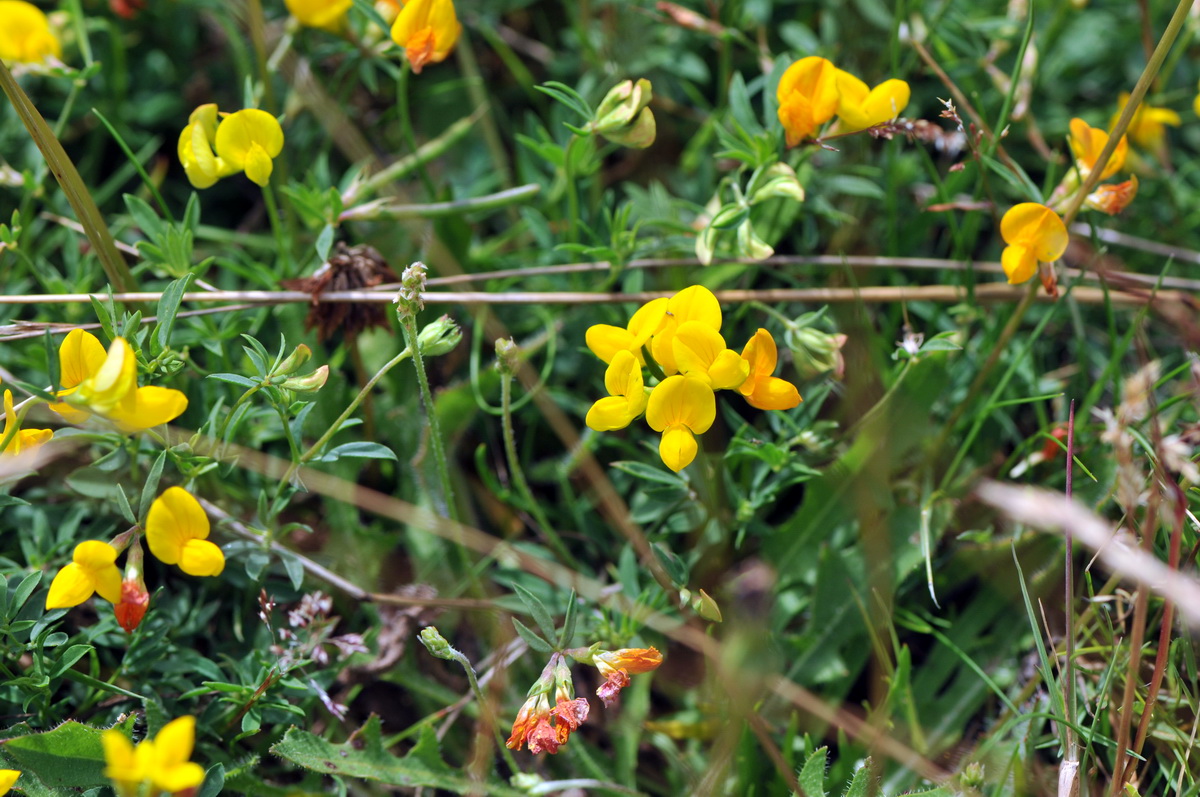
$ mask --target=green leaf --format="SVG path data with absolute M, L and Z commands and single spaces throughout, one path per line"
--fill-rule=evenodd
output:
M 191 278 L 190 274 L 171 282 L 161 295 L 157 308 L 157 324 L 155 329 L 154 338 L 160 351 L 168 348 L 169 340 L 182 299 Z
M 164 467 L 167 451 L 163 450 L 155 460 L 148 473 L 139 499 L 138 518 L 144 520 L 155 497 Z
M 247 388 L 251 388 L 259 386 L 260 382 L 248 378 L 237 374 L 227 373 L 216 373 L 208 375 L 206 378 L 210 378 L 238 385 Z
M 868 787 L 870 782 L 870 759 L 868 758 L 855 770 L 850 782 L 844 794 L 844 797 L 868 797 L 869 791 Z
M 319 462 L 334 462 L 341 458 L 359 458 L 397 460 L 397 456 L 392 450 L 381 444 L 363 441 L 357 441 L 340 445 L 326 452 L 312 461 Z
M 634 461 L 617 461 L 610 464 L 613 468 L 629 474 L 641 481 L 649 481 L 680 488 L 687 488 L 687 482 L 677 475 L 664 469 L 640 462 Z
M 826 793 L 824 787 L 825 773 L 828 747 L 820 747 L 809 756 L 801 770 L 797 775 L 797 782 L 807 797 L 825 797 Z
M 16 616 L 30 596 L 35 591 L 39 585 L 43 575 L 41 571 L 36 571 L 25 576 L 17 587 L 13 595 L 12 601 L 8 608 L 10 616 Z
M 321 262 L 326 262 L 329 256 L 329 252 L 333 244 L 335 230 L 332 224 L 326 224 L 316 240 L 315 247 L 318 257 Z
M 219 763 L 209 768 L 206 772 L 205 779 L 195 797 L 218 797 L 225 783 L 225 770 L 224 765 Z
M 91 645 L 81 644 L 77 644 L 70 647 L 65 650 L 57 662 L 55 662 L 50 672 L 50 678 L 57 678 L 68 670 L 81 658 L 94 649 Z
M 103 774 L 105 762 L 101 739 L 102 729 L 72 721 L 67 721 L 48 732 L 17 737 L 1 743 L 4 752 L 17 761 L 22 769 L 34 773 L 39 780 L 49 788 L 86 788 L 107 785 L 108 781 Z M 127 734 L 133 721 L 132 716 L 126 720 L 124 730 Z
M 386 752 L 380 737 L 380 719 L 373 714 L 362 727 L 344 744 L 336 745 L 306 731 L 293 727 L 271 748 L 271 752 L 295 764 L 321 774 L 365 779 L 391 786 L 410 788 L 424 787 L 459 794 L 487 794 L 496 797 L 517 797 L 526 794 L 496 780 L 481 783 L 448 766 L 438 754 L 436 736 L 431 724 L 422 726 L 417 744 L 402 758 Z
M 514 617 L 512 621 L 517 632 L 534 651 L 546 654 L 554 653 L 551 645 Z
M 513 584 L 513 590 L 528 610 L 544 636 L 548 639 L 554 637 L 556 632 L 556 626 L 551 615 L 541 600 L 527 589 L 517 584 Z
M 574 634 L 578 613 L 578 604 L 577 595 L 574 589 L 572 589 L 567 604 L 563 625 L 558 640 L 558 647 L 561 649 L 567 647 Z

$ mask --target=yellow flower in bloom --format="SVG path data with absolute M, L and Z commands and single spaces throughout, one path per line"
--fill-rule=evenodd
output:
M 585 420 L 587 426 L 596 431 L 611 431 L 624 428 L 645 410 L 647 399 L 640 365 L 630 351 L 622 350 L 616 353 L 605 372 L 605 386 L 610 395 L 595 402 L 589 410 Z
M 607 708 L 616 700 L 621 689 L 629 684 L 629 675 L 649 672 L 658 668 L 662 661 L 662 654 L 652 647 L 647 649 L 621 649 L 613 651 L 602 650 L 592 655 L 592 661 L 606 681 L 598 688 L 597 693 Z
M 677 473 L 693 461 L 698 451 L 695 435 L 707 431 L 715 421 L 716 413 L 715 395 L 711 387 L 698 377 L 677 375 L 667 378 L 653 389 L 647 403 L 646 418 L 649 427 L 662 434 L 659 448 L 660 456 L 666 466 Z
M 1068 233 L 1064 222 L 1053 210 L 1039 203 L 1021 203 L 1009 209 L 1001 220 L 1001 234 L 1007 245 L 1002 254 L 1002 265 L 1011 285 L 1026 282 L 1036 273 L 1038 262 L 1052 262 L 1062 255 L 1068 245 Z
M 188 178 L 192 185 L 199 189 L 210 187 L 220 178 L 235 174 L 238 170 L 217 157 L 213 150 L 216 135 L 218 111 L 216 104 L 211 103 L 198 106 L 189 117 L 189 122 L 180 135 L 177 145 L 177 154 Z
M 668 298 L 659 298 L 651 301 L 634 313 L 625 329 L 605 324 L 592 325 L 586 332 L 585 341 L 589 349 L 605 363 L 611 363 L 615 355 L 621 351 L 628 351 L 635 357 L 639 364 L 645 364 L 642 348 L 660 328 L 667 310 Z
M 272 159 L 281 153 L 284 141 L 282 129 L 277 119 L 269 113 L 258 109 L 242 109 L 223 118 L 215 131 L 215 150 L 220 159 L 236 170 L 244 170 L 248 178 L 260 186 L 267 186 L 273 167 Z
M 406 55 L 414 73 L 420 73 L 426 64 L 442 62 L 449 54 L 458 40 L 461 30 L 452 0 L 407 0 L 400 11 L 391 29 L 391 37 L 399 45 L 405 48 Z
M 31 450 L 43 444 L 51 438 L 53 431 L 49 429 L 19 429 L 11 391 L 5 389 L 3 397 L 3 402 L 5 417 L 3 432 L 0 432 L 0 454 L 16 455 L 24 451 Z
M 166 564 L 177 564 L 187 574 L 197 576 L 215 576 L 221 573 L 226 562 L 220 548 L 208 540 L 210 525 L 207 516 L 197 500 L 181 487 L 170 487 L 152 503 L 146 519 L 146 542 L 152 554 Z
M 777 348 L 774 339 L 767 330 L 760 328 L 744 347 L 741 357 L 747 362 L 749 369 L 749 376 L 738 389 L 752 407 L 765 410 L 781 410 L 793 408 L 802 400 L 797 389 L 792 383 L 772 375 L 777 365 Z
M 105 599 L 115 604 L 121 598 L 121 574 L 115 564 L 117 552 L 111 545 L 98 541 L 90 540 L 78 544 L 73 551 L 73 561 L 62 568 L 52 582 L 46 601 L 46 610 L 76 606 L 89 599 L 93 593 L 98 593 Z
M 726 347 L 724 339 L 717 331 L 700 321 L 687 321 L 677 327 L 672 343 L 672 349 L 677 367 L 682 374 L 699 378 L 714 390 L 738 388 L 745 380 L 749 373 L 749 363 L 736 352 Z
M 821 125 L 829 121 L 838 110 L 839 93 L 836 68 L 829 60 L 815 56 L 810 56 L 793 63 L 783 74 L 777 89 L 778 117 L 785 130 L 787 145 L 791 147 L 812 136 Z
M 137 359 L 125 338 L 115 338 L 106 355 L 96 337 L 83 330 L 72 330 L 59 349 L 61 383 L 65 389 L 57 395 L 70 403 L 51 404 L 49 408 L 73 423 L 80 423 L 94 413 L 113 422 L 122 432 L 140 431 L 172 420 L 182 414 L 188 403 L 185 395 L 177 390 L 153 386 L 137 387 Z
M 722 315 L 719 303 L 714 295 L 705 287 L 697 285 L 683 289 L 670 298 L 666 305 L 666 312 L 661 325 L 653 337 L 651 349 L 654 360 L 661 366 L 665 374 L 672 375 L 679 371 L 674 354 L 674 337 L 679 326 L 690 321 L 696 321 L 719 331 L 722 321 Z
M 1088 207 L 1112 215 L 1119 213 L 1136 197 L 1138 186 L 1138 180 L 1136 175 L 1131 175 L 1130 180 L 1115 184 L 1098 186 L 1093 192 L 1086 197 L 1084 204 Z
M 39 8 L 24 0 L 0 0 L 0 60 L 8 62 L 40 63 L 50 57 L 59 58 L 61 54 L 61 45 L 51 29 L 46 15 Z
M 1161 150 L 1165 137 L 1165 125 L 1177 127 L 1182 123 L 1178 113 L 1168 108 L 1150 106 L 1143 102 L 1134 114 L 1128 129 L 1128 135 L 1139 147 L 1153 151 Z M 1130 95 L 1123 91 L 1119 97 L 1118 108 L 1110 122 L 1110 128 L 1115 124 L 1129 100 Z
M 0 795 L 6 794 L 12 787 L 20 776 L 20 771 L 8 769 L 0 769 Z
M 1086 179 L 1095 165 L 1098 157 L 1110 138 L 1105 130 L 1090 127 L 1083 119 L 1073 118 L 1070 122 L 1070 146 L 1081 176 Z M 1123 168 L 1128 149 L 1127 137 L 1123 136 L 1102 171 L 1100 179 L 1105 179 Z
M 332 32 L 337 32 L 342 26 L 346 13 L 353 4 L 352 0 L 285 0 L 289 13 L 299 21 L 302 25 L 326 30 Z
M 872 89 L 856 76 L 842 70 L 836 70 L 836 79 L 839 96 L 837 115 L 846 126 L 846 132 L 860 131 L 896 118 L 908 104 L 910 97 L 910 88 L 904 80 L 890 79 Z
M 167 723 L 152 740 L 144 740 L 135 747 L 123 733 L 114 729 L 105 731 L 101 738 L 107 764 L 103 774 L 112 781 L 119 795 L 138 795 L 145 784 L 150 784 L 154 790 L 175 793 L 197 788 L 204 781 L 205 773 L 200 765 L 189 761 L 194 747 L 195 731 L 195 719 L 191 716 L 184 716 Z

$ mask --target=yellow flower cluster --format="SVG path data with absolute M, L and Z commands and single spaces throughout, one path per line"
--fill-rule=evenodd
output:
M 904 80 L 891 79 L 871 88 L 856 76 L 835 67 L 832 62 L 815 55 L 797 60 L 783 74 L 777 88 L 778 117 L 784 128 L 788 146 L 792 147 L 813 136 L 819 128 L 836 115 L 847 133 L 860 131 L 896 118 L 908 104 L 911 90 Z
M 118 796 L 127 797 L 142 794 L 144 786 L 150 785 L 154 793 L 165 792 L 172 794 L 190 793 L 203 783 L 206 774 L 200 765 L 190 761 L 195 739 L 195 718 L 189 715 L 177 718 L 163 726 L 153 740 L 147 739 L 134 746 L 124 734 L 117 730 L 106 730 L 101 737 L 106 763 L 104 775 L 112 781 Z
M 71 607 L 81 604 L 96 593 L 116 606 L 118 619 L 126 631 L 132 631 L 144 614 L 150 598 L 142 579 L 140 542 L 134 538 L 124 578 L 115 563 L 121 549 L 131 542 L 128 533 L 117 538 L 122 542 L 107 543 L 95 540 L 84 541 L 75 547 L 72 562 L 63 567 L 53 579 L 46 601 L 46 610 Z M 177 565 L 187 574 L 197 576 L 217 576 L 224 570 L 225 556 L 218 546 L 208 540 L 210 526 L 207 516 L 195 497 L 180 487 L 170 487 L 152 503 L 146 518 L 145 537 L 151 553 L 163 563 Z
M 693 461 L 699 449 L 695 436 L 709 430 L 716 417 L 715 390 L 738 390 L 754 408 L 782 410 L 797 406 L 801 400 L 795 385 L 773 376 L 777 361 L 777 349 L 772 336 L 760 328 L 740 353 L 727 348 L 720 331 L 722 317 L 719 303 L 709 289 L 697 285 L 685 289 L 671 297 L 653 300 L 638 310 L 624 328 L 601 324 L 590 327 L 585 335 L 588 348 L 608 365 L 604 380 L 609 396 L 594 402 L 584 421 L 594 431 L 611 431 L 626 427 L 644 412 L 649 427 L 662 434 L 659 449 L 663 462 L 674 471 L 680 471 Z M 642 370 L 647 350 L 665 378 L 647 392 Z
M 180 135 L 177 146 L 178 157 L 192 185 L 198 189 L 208 188 L 222 178 L 244 171 L 249 179 L 261 186 L 267 186 L 273 167 L 272 159 L 282 152 L 284 140 L 282 129 L 277 119 L 268 112 L 256 109 L 246 109 L 226 114 L 219 114 L 217 105 L 212 103 L 198 106 L 189 117 L 189 122 Z
M 61 55 L 61 46 L 50 26 L 48 18 L 39 8 L 24 0 L 0 0 L 0 61 L 11 62 L 40 63 L 52 57 L 58 59 Z

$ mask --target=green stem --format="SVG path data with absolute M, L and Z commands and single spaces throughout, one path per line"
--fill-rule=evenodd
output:
M 406 344 L 411 351 L 422 400 L 426 413 L 429 426 L 430 446 L 433 452 L 444 504 L 442 511 L 443 516 L 453 520 L 457 520 L 447 461 L 439 424 L 422 356 L 419 350 L 418 335 L 415 313 L 401 312 L 399 317 Z
M 292 276 L 292 264 L 291 249 L 287 242 L 281 221 L 278 207 L 273 188 L 269 180 L 262 188 L 265 204 L 276 246 L 277 254 L 283 259 L 283 278 Z
M 499 722 L 499 718 L 493 713 L 491 704 L 482 690 L 473 667 L 465 655 L 451 646 L 447 646 L 447 652 L 452 660 L 460 664 L 467 675 L 471 691 L 479 705 L 484 720 L 492 729 L 498 744 L 499 749 L 510 769 L 514 774 L 522 771 L 516 762 L 510 750 L 507 746 Z
M 302 454 L 289 467 L 281 479 L 281 484 L 287 484 L 299 468 L 316 456 L 339 430 L 342 425 L 366 398 L 378 381 L 392 369 L 410 356 L 411 348 L 406 348 L 384 365 L 364 386 L 341 414 L 317 441 Z
M 577 241 L 578 233 L 579 202 L 574 170 L 574 152 L 576 145 L 581 139 L 578 135 L 573 134 L 565 150 L 564 157 L 564 177 L 567 196 L 567 234 L 566 239 L 569 244 Z
M 414 158 L 419 151 L 416 143 L 416 139 L 409 108 L 409 76 L 411 72 L 411 63 L 406 59 L 402 66 L 401 72 L 397 85 L 397 109 L 405 142 Z M 432 198 L 436 196 L 436 190 L 421 160 L 417 158 L 416 165 L 419 176 L 428 196 Z
M 404 177 L 424 164 L 443 154 L 468 134 L 486 111 L 484 107 L 471 114 L 453 123 L 439 136 L 422 145 L 411 154 L 394 162 L 350 189 L 342 198 L 344 206 L 352 206 L 362 199 L 371 195 L 388 183 Z
M 506 368 L 501 370 L 501 403 L 502 411 L 501 420 L 504 445 L 512 482 L 525 504 L 528 512 L 532 515 L 548 541 L 563 563 L 575 569 L 580 569 L 580 565 L 570 553 L 559 534 L 551 524 L 533 494 L 525 477 L 516 446 L 511 409 L 511 388 L 513 376 Z
M 345 210 L 338 216 L 339 223 L 353 220 L 380 219 L 430 218 L 460 215 L 472 212 L 490 211 L 525 202 L 540 192 L 539 184 L 527 184 L 483 196 L 436 203 L 399 205 L 378 200 Z

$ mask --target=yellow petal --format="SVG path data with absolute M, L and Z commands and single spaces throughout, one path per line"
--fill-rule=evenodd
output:
M 781 105 L 785 104 L 789 96 L 797 94 L 803 97 L 807 103 L 813 120 L 817 126 L 826 122 L 835 114 L 838 105 L 839 89 L 837 74 L 838 70 L 827 59 L 811 56 L 799 60 L 791 65 L 781 77 L 777 92 L 777 100 Z
M 670 298 L 666 309 L 679 325 L 689 321 L 697 321 L 705 324 L 716 330 L 721 329 L 722 317 L 719 303 L 714 294 L 704 286 L 696 285 L 684 289 Z
M 686 426 L 696 433 L 702 433 L 708 430 L 714 421 L 716 412 L 715 396 L 711 388 L 699 378 L 677 375 L 666 379 L 654 388 L 649 397 L 646 412 L 647 423 L 656 431 L 664 431 L 671 427 L 679 425 Z
M 0 19 L 3 23 L 0 27 L 0 61 L 38 63 L 50 56 L 61 57 L 61 45 L 51 30 L 47 16 L 35 6 L 23 0 L 0 0 Z
M 88 571 L 73 562 L 64 566 L 56 575 L 52 582 L 46 601 L 46 610 L 71 607 L 78 605 L 89 599 L 95 591 L 95 584 Z
M 336 32 L 340 27 L 348 10 L 353 4 L 352 0 L 285 0 L 285 4 L 292 16 L 296 18 L 302 25 Z
M 606 389 L 611 396 L 630 396 L 643 391 L 644 383 L 640 366 L 634 356 L 628 351 L 623 350 L 616 353 L 605 374 L 605 381 Z
M 672 351 L 677 369 L 683 374 L 691 374 L 709 381 L 708 369 L 713 364 L 719 353 L 725 349 L 725 341 L 718 331 L 703 323 L 696 321 L 688 321 L 678 325 L 672 341 Z
M 748 362 L 751 376 L 768 375 L 773 374 L 777 361 L 777 348 L 774 339 L 766 329 L 759 328 L 743 349 L 741 357 Z M 748 394 L 748 390 L 742 389 L 743 394 Z
M 623 396 L 609 396 L 596 401 L 589 410 L 585 418 L 585 424 L 590 428 L 596 431 L 613 431 L 627 427 L 639 413 L 631 413 L 630 401 Z
M 660 442 L 659 451 L 662 460 L 673 472 L 679 472 L 694 460 L 698 450 L 698 445 L 692 431 L 685 426 L 679 425 L 670 428 L 663 432 Z
M 640 308 L 631 318 L 627 326 L 627 330 L 633 337 L 633 343 L 639 350 L 650 337 L 657 333 L 662 325 L 669 301 L 666 297 L 653 300 Z
M 114 339 L 109 348 L 105 361 L 92 377 L 84 381 L 79 387 L 77 394 L 78 398 L 91 409 L 102 414 L 114 408 L 136 389 L 137 361 L 132 349 L 124 338 L 119 337 Z
M 272 161 L 262 146 L 254 142 L 247 154 L 245 165 L 246 176 L 252 181 L 259 185 L 264 187 L 268 184 L 273 167 Z
M 4 794 L 11 789 L 21 774 L 20 771 L 7 769 L 0 769 L 0 795 Z
M 181 570 L 190 575 L 197 576 L 217 576 L 224 570 L 225 560 L 223 553 L 219 547 L 208 540 L 193 539 L 187 541 L 183 546 L 178 564 Z
M 146 386 L 137 389 L 133 395 L 133 401 L 118 406 L 108 413 L 107 417 L 115 423 L 123 432 L 136 432 L 166 423 L 176 418 L 186 410 L 188 403 L 186 395 L 177 390 L 155 386 Z
M 749 373 L 749 363 L 745 360 L 735 351 L 728 349 L 723 349 L 717 356 L 709 369 L 711 384 L 714 389 L 735 389 L 745 382 Z
M 1016 245 L 1010 245 L 1002 251 L 1002 266 L 1007 276 L 1009 284 L 1021 284 L 1033 277 L 1037 270 L 1038 259 L 1027 247 Z
M 186 543 L 190 540 L 207 538 L 210 530 L 208 518 L 196 499 L 181 487 L 170 487 L 153 502 L 146 519 L 146 540 L 152 554 L 165 564 L 178 564 L 183 556 Z
M 639 362 L 643 362 L 639 346 L 635 346 L 635 338 L 628 330 L 605 324 L 598 324 L 589 327 L 585 334 L 585 342 L 590 351 L 605 363 L 611 363 L 615 355 L 621 351 L 629 351 L 637 358 Z
M 1001 221 L 1001 234 L 1006 244 L 1017 245 L 1030 249 L 1038 260 L 1049 262 L 1061 256 L 1066 249 L 1069 239 L 1065 225 L 1057 213 L 1044 205 L 1037 203 L 1020 203 L 1007 211 Z
M 68 389 L 76 387 L 86 379 L 96 373 L 105 362 L 106 354 L 104 347 L 94 335 L 82 329 L 74 329 L 69 332 L 60 345 L 58 353 L 60 369 L 60 376 L 59 380 L 61 387 Z
M 795 385 L 783 379 L 771 376 L 766 376 L 751 380 L 747 380 L 746 384 L 752 386 L 751 392 L 744 394 L 748 403 L 755 408 L 766 410 L 784 410 L 793 408 L 801 402 L 801 398 Z
M 195 731 L 195 716 L 186 715 L 173 720 L 162 727 L 154 739 L 154 754 L 153 765 L 157 768 L 171 767 L 187 762 L 190 758 L 194 747 Z
M 247 169 L 247 160 L 251 155 L 254 145 L 258 146 L 268 158 L 274 158 L 281 152 L 284 141 L 282 129 L 277 119 L 269 113 L 258 109 L 244 109 L 231 114 L 223 119 L 217 128 L 215 138 L 215 150 L 219 157 L 241 169 Z

